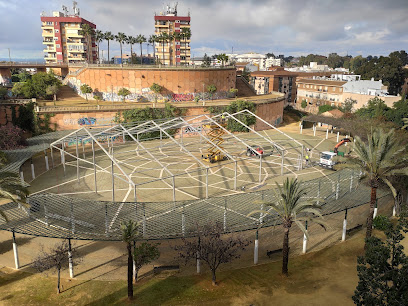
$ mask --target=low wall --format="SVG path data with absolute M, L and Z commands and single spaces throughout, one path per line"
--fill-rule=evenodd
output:
M 217 91 L 211 98 L 220 99 L 226 98 L 230 89 L 236 87 L 236 71 L 234 68 L 200 69 L 187 69 L 131 68 L 126 67 L 122 68 L 93 67 L 76 69 L 70 68 L 70 73 L 64 81 L 80 95 L 85 97 L 80 90 L 81 84 L 88 84 L 103 100 L 110 101 L 121 101 L 122 97 L 117 94 L 121 88 L 126 88 L 132 93 L 126 97 L 126 100 L 138 102 L 144 102 L 153 101 L 157 98 L 155 93 L 150 90 L 150 86 L 154 83 L 162 86 L 162 90 L 158 97 L 159 101 L 192 101 L 197 96 L 203 100 L 211 99 L 206 88 L 210 85 L 216 85 Z
M 67 110 L 59 111 L 50 107 L 50 111 L 40 112 L 40 114 L 51 113 L 54 115 L 50 118 L 50 124 L 56 124 L 58 130 L 66 130 L 77 129 L 83 126 L 100 125 L 105 125 L 114 124 L 115 117 L 118 111 L 117 109 L 83 110 Z M 248 99 L 250 101 L 256 103 L 256 115 L 257 115 L 270 124 L 278 126 L 282 122 L 283 116 L 284 97 L 278 93 L 275 95 L 271 95 L 255 97 Z M 208 106 L 225 106 L 230 104 L 234 100 L 220 100 L 222 101 L 217 101 L 205 103 L 205 105 L 197 105 L 194 103 L 174 103 L 174 105 L 182 109 L 186 110 L 185 116 L 191 117 L 209 113 L 207 109 Z M 258 119 L 254 127 L 257 130 L 262 130 L 271 128 L 266 124 Z M 164 107 L 164 103 L 159 103 L 155 106 L 159 108 Z M 139 108 L 153 105 L 149 105 L 140 105 Z

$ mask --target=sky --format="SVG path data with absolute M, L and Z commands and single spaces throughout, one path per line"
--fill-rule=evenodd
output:
M 234 53 L 244 53 L 249 52 L 282 54 L 296 56 L 314 53 L 325 55 L 335 52 L 341 55 L 387 55 L 392 51 L 408 49 L 408 0 L 221 0 L 192 0 L 178 2 L 178 15 L 186 15 L 190 10 L 192 35 L 191 44 L 193 56 L 211 55 L 217 53 L 231 53 L 233 47 Z M 12 59 L 43 58 L 40 15 L 43 10 L 47 14 L 60 9 L 63 4 L 72 8 L 72 1 L 48 0 L 0 0 L 0 58 L 8 58 L 9 47 Z M 134 36 L 142 34 L 147 37 L 154 33 L 154 14 L 163 11 L 164 2 L 157 0 L 77 0 L 82 17 L 96 24 L 98 29 L 115 33 L 120 32 Z M 119 43 L 111 43 L 111 55 L 119 54 Z M 107 44 L 102 42 L 101 48 L 106 54 Z M 129 53 L 127 45 L 124 52 Z M 138 45 L 135 52 L 140 52 Z M 146 45 L 142 53 L 146 53 Z

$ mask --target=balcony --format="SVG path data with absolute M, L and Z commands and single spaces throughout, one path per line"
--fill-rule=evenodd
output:
M 74 53 L 84 53 L 87 51 L 83 49 L 68 49 L 69 52 Z
M 54 48 L 46 48 L 42 51 L 45 52 L 56 52 L 56 49 Z
M 42 36 L 52 36 L 53 37 L 54 36 L 53 31 L 43 31 L 42 34 Z
M 48 40 L 43 40 L 43 44 L 54 44 L 54 41 L 51 39 L 46 39 Z

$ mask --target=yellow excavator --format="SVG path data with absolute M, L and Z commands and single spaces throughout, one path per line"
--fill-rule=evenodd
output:
M 214 123 L 204 124 L 203 128 L 210 131 L 206 132 L 206 133 L 211 142 L 207 142 L 211 145 L 207 150 L 207 153 L 203 154 L 202 157 L 203 160 L 208 162 L 213 163 L 220 161 L 226 160 L 229 158 L 222 153 L 220 149 L 223 149 L 222 144 L 224 142 L 223 135 L 225 134 L 225 130 L 220 127 L 221 126 L 225 128 L 227 124 L 223 122 L 218 125 Z

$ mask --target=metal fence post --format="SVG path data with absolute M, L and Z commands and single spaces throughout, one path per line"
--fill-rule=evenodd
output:
M 206 199 L 208 199 L 209 188 L 208 181 L 209 168 L 207 166 L 206 171 L 206 191 L 205 189 L 206 195 Z
M 143 232 L 143 237 L 146 237 L 146 218 L 145 209 L 145 205 L 143 202 L 142 206 L 143 210 L 143 218 L 142 222 Z
M 94 140 L 92 140 L 92 155 L 93 165 L 94 175 L 94 179 L 95 193 L 97 193 L 97 173 L 96 168 L 95 155 Z
M 107 237 L 109 232 L 109 227 L 108 212 L 108 206 L 109 205 L 105 204 L 105 233 Z
M 31 170 L 32 178 L 34 181 L 35 177 L 35 170 L 33 162 L 33 160 L 31 157 L 30 161 L 31 165 Z
M 76 161 L 77 169 L 77 178 L 78 184 L 80 180 L 79 177 L 79 156 L 78 141 L 78 135 L 76 132 L 76 159 L 77 163 Z
M 353 169 L 351 174 L 350 181 L 350 193 L 352 191 L 353 183 L 354 171 Z
M 223 223 L 223 227 L 225 233 L 227 230 L 227 197 L 224 197 L 224 208 Z
M 45 161 L 46 171 L 49 171 L 49 163 L 47 153 L 45 149 L 44 151 L 44 155 Z
M 75 223 L 74 212 L 74 208 L 72 200 L 71 201 L 71 206 L 70 204 L 71 208 L 71 229 L 73 235 L 75 232 Z
M 373 219 L 377 216 L 378 208 L 378 199 L 376 199 L 375 206 L 374 210 Z
M 182 212 L 182 235 L 185 236 L 185 210 L 184 205 L 183 203 Z
M 262 179 L 262 155 L 259 156 L 260 161 L 259 166 L 259 183 L 261 183 Z

